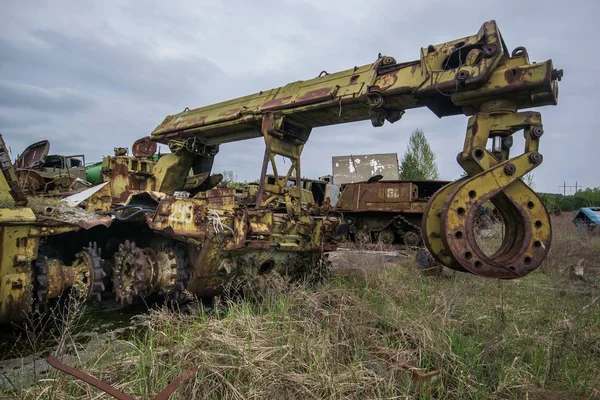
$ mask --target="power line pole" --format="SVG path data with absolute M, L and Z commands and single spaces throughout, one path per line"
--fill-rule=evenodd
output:
M 575 192 L 572 194 L 576 194 L 581 186 L 583 186 L 578 184 L 578 181 L 575 182 L 575 185 L 566 185 L 566 181 L 562 183 L 564 184 L 559 186 L 560 187 L 558 188 L 563 190 L 563 194 L 564 196 L 568 195 L 566 193 L 567 188 L 570 189 L 575 189 Z

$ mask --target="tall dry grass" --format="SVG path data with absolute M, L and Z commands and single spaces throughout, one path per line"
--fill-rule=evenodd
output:
M 524 398 L 552 398 L 569 399 L 600 398 L 600 307 L 597 271 L 600 242 L 577 231 L 566 221 L 556 220 L 555 238 L 550 257 L 543 267 L 526 278 L 513 281 L 493 281 L 462 274 L 445 279 L 421 275 L 412 262 L 384 267 L 367 265 L 358 254 L 356 262 L 364 273 L 336 277 L 321 286 L 288 285 L 276 276 L 267 277 L 248 288 L 244 299 L 223 297 L 211 310 L 200 303 L 193 303 L 190 314 L 161 309 L 150 312 L 142 332 L 131 340 L 119 340 L 99 346 L 92 355 L 74 365 L 134 396 L 147 399 L 161 390 L 192 365 L 200 368 L 195 377 L 181 386 L 172 398 L 232 399 L 277 398 L 401 398 L 405 399 Z M 19 398 L 98 398 L 100 392 L 55 371 L 33 387 L 7 392 Z M 569 267 L 582 257 L 587 268 L 583 278 L 571 276 Z

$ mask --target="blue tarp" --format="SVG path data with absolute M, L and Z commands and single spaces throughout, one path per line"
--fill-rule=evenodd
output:
M 600 207 L 586 207 L 578 210 L 573 220 L 574 221 L 582 219 L 589 223 L 589 222 L 594 223 L 600 226 Z

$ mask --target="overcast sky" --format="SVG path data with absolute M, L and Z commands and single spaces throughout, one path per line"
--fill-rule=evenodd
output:
M 597 129 L 600 104 L 600 90 L 598 50 L 600 5 L 599 0 L 562 2 L 510 0 L 498 1 L 374 1 L 281 0 L 251 1 L 56 1 L 0 0 L 0 130 L 15 156 L 35 140 L 50 139 L 52 153 L 86 153 L 86 161 L 96 161 L 112 153 L 115 146 L 130 147 L 135 139 L 149 134 L 166 115 L 284 85 L 289 82 L 313 78 L 323 70 L 333 72 L 373 62 L 380 52 L 394 57 L 400 62 L 418 59 L 420 48 L 477 33 L 483 22 L 495 18 L 509 49 L 525 45 L 532 61 L 554 60 L 555 67 L 564 69 L 565 76 L 560 84 L 559 105 L 541 107 L 545 133 L 540 147 L 545 161 L 534 173 L 538 191 L 557 192 L 564 180 L 569 185 L 600 186 L 600 136 Z M 331 172 L 331 157 L 337 155 L 397 152 L 401 158 L 412 130 L 423 128 L 435 152 L 442 179 L 455 180 L 462 171 L 454 159 L 462 147 L 467 117 L 458 116 L 439 119 L 427 109 L 409 110 L 399 122 L 374 129 L 369 121 L 314 129 L 303 155 L 303 176 L 316 177 Z M 254 180 L 259 176 L 264 144 L 260 138 L 222 146 L 216 160 L 215 171 L 233 170 L 240 180 Z

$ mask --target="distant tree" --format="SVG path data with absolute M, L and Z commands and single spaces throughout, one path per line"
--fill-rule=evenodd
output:
M 225 170 L 220 173 L 224 176 L 223 177 L 222 183 L 228 187 L 234 183 L 237 179 L 237 177 L 232 170 Z
M 220 184 L 225 187 L 238 189 L 241 190 L 250 182 L 246 181 L 238 181 L 238 176 L 231 170 L 225 170 L 220 173 L 223 175 L 223 179 Z M 258 182 L 258 180 L 255 181 Z
M 535 190 L 536 186 L 535 180 L 534 179 L 534 175 L 533 173 L 529 173 L 529 174 L 524 175 L 521 179 L 524 183 L 528 185 L 531 189 Z
M 440 179 L 435 156 L 425 136 L 424 132 L 420 129 L 416 129 L 410 136 L 408 145 L 400 166 L 400 178 L 404 180 L 436 180 Z
M 584 199 L 586 206 L 600 206 L 600 187 L 595 188 L 587 188 L 584 190 L 580 190 L 574 195 L 579 198 Z
M 600 206 L 600 187 L 593 188 L 587 188 L 582 190 L 578 190 L 577 193 L 570 195 L 547 193 L 539 193 L 540 197 L 546 206 L 551 211 L 561 211 L 566 212 L 571 211 L 575 211 L 582 207 Z

